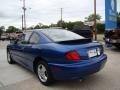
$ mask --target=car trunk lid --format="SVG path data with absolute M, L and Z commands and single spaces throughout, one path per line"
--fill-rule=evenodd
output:
M 81 57 L 82 60 L 87 60 L 91 58 L 94 58 L 100 56 L 103 52 L 103 47 L 100 43 L 96 42 L 94 42 L 90 39 L 81 39 L 83 40 L 78 40 L 66 41 L 58 42 L 57 44 L 65 46 L 63 47 L 67 49 L 67 51 L 73 51 L 71 50 L 76 51 L 77 51 Z

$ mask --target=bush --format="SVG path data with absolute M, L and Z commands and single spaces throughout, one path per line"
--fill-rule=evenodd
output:
M 97 24 L 98 34 L 103 34 L 105 31 L 105 24 Z

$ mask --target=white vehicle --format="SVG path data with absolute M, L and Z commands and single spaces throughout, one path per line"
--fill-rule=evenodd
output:
M 0 37 L 0 40 L 4 40 L 3 41 L 7 39 L 7 35 L 6 34 L 2 34 Z

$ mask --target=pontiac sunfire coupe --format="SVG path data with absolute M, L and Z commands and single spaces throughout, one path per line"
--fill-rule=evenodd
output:
M 83 37 L 79 35 L 69 31 L 60 29 L 42 29 L 38 30 L 30 30 L 25 32 L 21 35 L 20 39 L 18 39 L 7 46 L 7 59 L 9 64 L 17 63 L 34 72 L 38 77 L 41 83 L 45 85 L 50 85 L 53 81 L 58 80 L 76 80 L 81 79 L 87 76 L 95 73 L 101 70 L 104 66 L 107 60 L 107 56 L 104 53 L 103 46 L 99 43 Z

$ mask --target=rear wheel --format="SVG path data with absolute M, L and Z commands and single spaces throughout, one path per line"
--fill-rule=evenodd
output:
M 14 64 L 15 62 L 13 60 L 9 51 L 7 51 L 7 60 L 9 64 Z
M 39 61 L 36 68 L 36 72 L 39 79 L 42 84 L 48 86 L 52 84 L 54 80 L 53 79 L 50 69 L 49 69 L 47 64 L 45 62 L 41 61 Z

